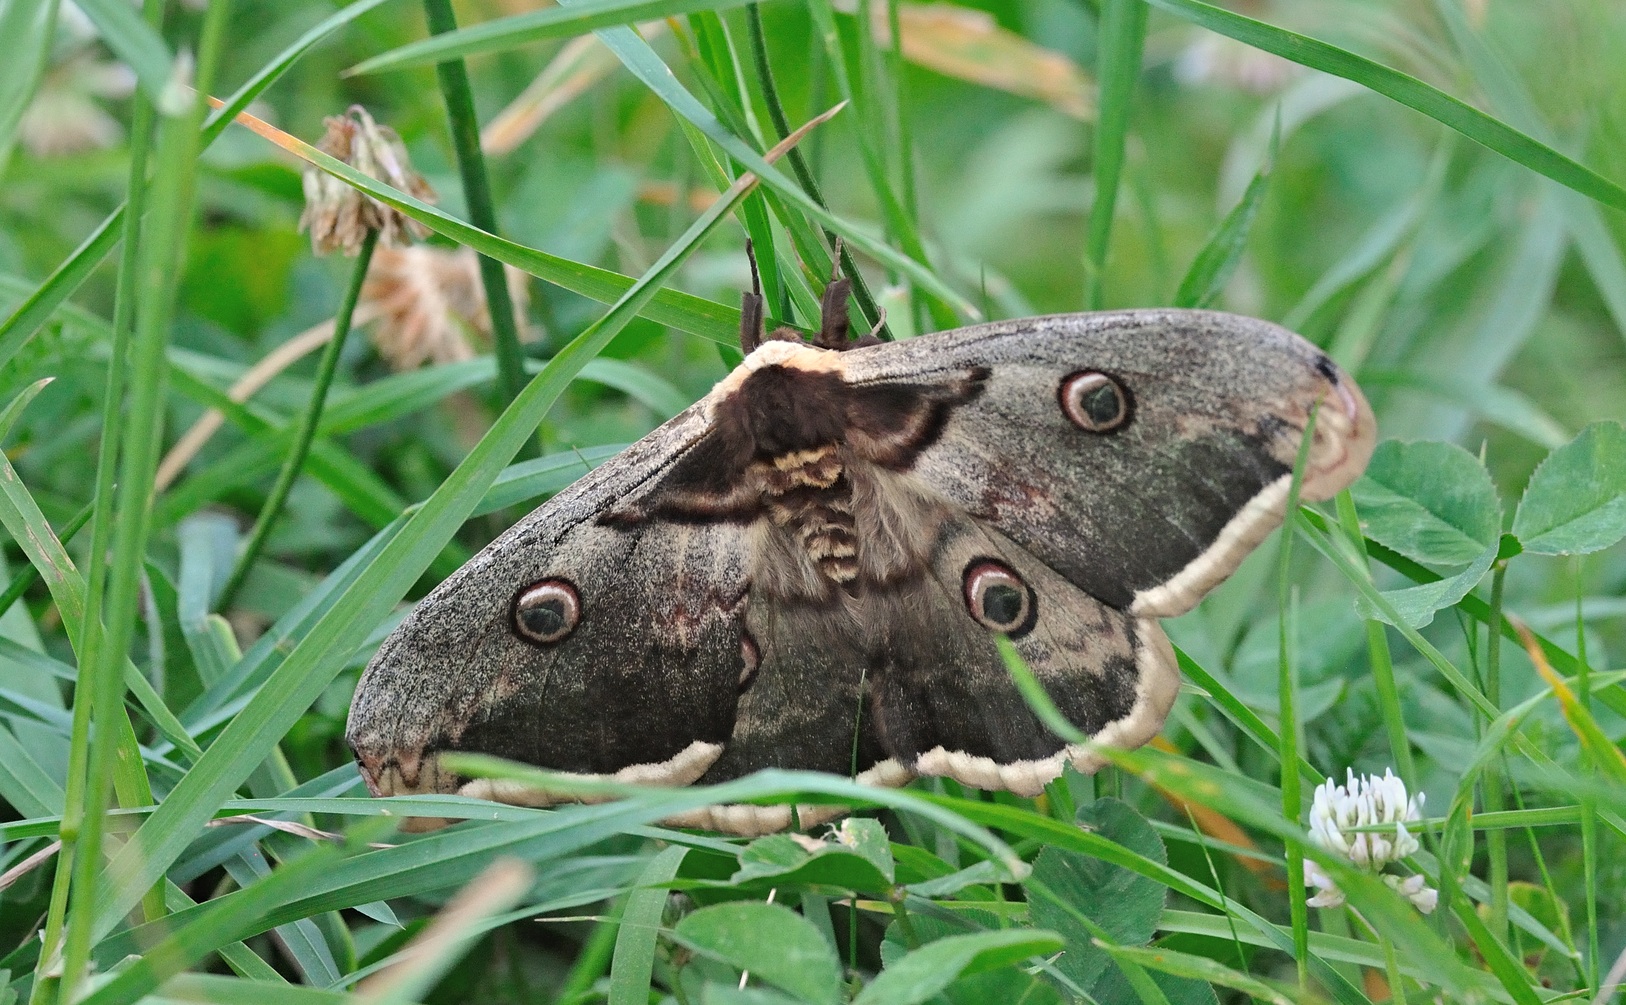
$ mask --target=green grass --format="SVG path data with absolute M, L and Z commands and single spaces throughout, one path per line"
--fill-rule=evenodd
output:
M 1626 949 L 1626 359 L 1626 15 L 1603 3 L 1252 4 L 1243 15 L 1193 0 L 987 1 L 959 22 L 979 43 L 950 52 L 940 10 L 891 1 L 578 0 L 535 10 L 502 0 L 436 1 L 215 0 L 203 7 L 85 0 L 78 14 L 23 0 L 0 15 L 0 522 L 6 529 L 0 615 L 0 874 L 36 859 L 0 892 L 0 1001 L 26 1001 L 765 1003 L 1593 1001 Z M 358 671 L 403 610 L 522 513 L 704 393 L 734 360 L 747 235 L 762 260 L 770 323 L 811 329 L 838 235 L 859 316 L 902 337 L 977 319 L 1103 307 L 1204 304 L 1289 322 L 1358 375 L 1388 440 L 1368 477 L 1333 503 L 1305 509 L 1195 612 L 1169 624 L 1188 686 L 1157 747 L 1121 755 L 1096 779 L 1068 775 L 1039 800 L 986 796 L 946 782 L 878 792 L 832 777 L 773 771 L 708 790 L 622 791 L 620 801 L 544 811 L 419 796 L 420 812 L 467 821 L 431 835 L 404 835 L 360 786 L 341 737 Z M 393 374 L 362 324 L 352 336 L 283 369 L 245 401 L 230 387 L 293 335 L 343 310 L 355 263 L 316 260 L 296 232 L 302 161 L 371 193 L 482 260 L 472 286 L 526 303 L 531 343 L 502 309 L 470 359 Z M 1410 871 L 1441 892 L 1432 917 L 1309 840 L 1313 787 L 1348 770 L 1395 773 L 1428 798 Z M 681 808 L 741 799 L 862 806 L 836 840 L 807 849 L 782 836 L 747 842 L 662 827 Z M 357 101 L 398 132 L 441 198 L 433 205 L 387 189 L 299 141 Z M 613 62 L 510 153 L 479 152 L 477 134 L 571 39 L 594 30 Z M 998 69 L 1027 89 L 1046 77 L 1033 45 L 1095 89 L 1088 116 L 972 79 Z M 210 407 L 226 421 L 172 484 L 154 491 L 158 459 Z M 1298 878 L 1312 861 L 1336 881 L 1348 906 L 1307 911 Z M 98 123 L 103 146 L 46 149 L 47 129 Z M 95 93 L 93 59 L 127 66 L 132 94 Z M 1069 730 L 1012 652 L 1012 671 L 1059 734 Z M 215 111 L 186 102 L 176 67 L 228 101 Z M 839 104 L 777 168 L 764 151 Z M 48 115 L 16 114 L 31 93 Z M 228 124 L 255 102 L 253 129 Z M 469 771 L 525 772 L 475 759 Z

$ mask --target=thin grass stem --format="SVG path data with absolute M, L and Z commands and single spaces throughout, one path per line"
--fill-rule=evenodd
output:
M 891 43 L 888 53 L 887 65 L 895 86 L 894 104 L 897 144 L 900 151 L 900 175 L 901 197 L 904 215 L 918 231 L 919 227 L 919 203 L 914 136 L 909 110 L 911 105 L 906 74 L 899 0 L 887 0 L 887 12 Z M 916 333 L 930 331 L 932 327 L 925 303 L 914 286 L 910 284 L 907 288 L 909 312 Z M 987 310 L 985 297 L 984 317 L 993 316 Z
M 436 64 L 437 77 L 445 103 L 470 223 L 489 234 L 499 234 L 495 206 L 479 137 L 479 124 L 464 60 L 460 58 Z M 478 258 L 481 281 L 486 295 L 501 392 L 501 406 L 507 406 L 525 385 L 524 358 L 503 263 L 482 255 Z M 457 30 L 457 21 L 450 0 L 423 0 L 430 32 L 437 35 Z M 519 456 L 529 456 L 530 447 Z
M 1379 936 L 1379 940 L 1384 956 L 1387 979 L 1391 992 L 1390 1005 L 1407 1005 L 1408 1001 L 1404 987 L 1404 976 L 1399 967 L 1398 959 L 1391 941 L 1387 937 Z
M 82 528 L 85 516 L 94 518 L 85 578 L 85 615 L 77 650 L 81 667 L 95 666 L 100 638 L 102 596 L 113 509 L 113 497 L 118 453 L 112 432 L 119 427 L 137 288 L 139 238 L 147 184 L 147 160 L 153 136 L 154 112 L 149 96 L 140 88 L 134 91 L 126 211 L 118 228 L 122 244 L 115 291 L 111 354 L 102 407 L 102 436 L 92 500 L 76 521 Z M 89 769 L 92 714 L 96 704 L 95 689 L 101 678 L 81 673 L 75 684 L 73 696 L 73 722 L 59 839 L 61 843 L 42 940 L 41 967 L 37 969 L 33 1001 L 48 1001 L 57 991 L 57 979 L 46 977 L 48 966 L 60 950 L 70 888 L 80 853 L 79 838 L 83 830 Z M 162 0 L 144 0 L 143 17 L 152 28 L 162 27 L 163 14 Z M 11 585 L 17 596 L 30 585 L 30 577 L 20 574 Z M 64 543 L 77 531 L 76 527 L 63 534 Z M 15 597 L 9 598 L 0 613 L 9 608 Z M 37 576 L 35 565 L 27 568 Z
M 295 435 L 294 441 L 270 493 L 260 511 L 247 541 L 220 595 L 217 606 L 221 610 L 227 610 L 247 579 L 273 528 L 294 485 L 302 471 L 316 433 L 378 239 L 378 231 L 369 230 L 355 259 L 349 284 L 335 316 L 333 335 L 324 349 L 307 406 Z
M 1588 926 L 1586 972 L 1588 985 L 1595 988 L 1599 986 L 1601 948 L 1600 943 L 1597 889 L 1598 885 L 1597 824 L 1596 804 L 1592 796 L 1582 793 L 1579 799 L 1581 815 L 1580 822 L 1582 845 L 1585 906 Z M 1573 578 L 1576 585 L 1576 677 L 1582 707 L 1590 714 L 1592 697 L 1584 620 L 1581 559 L 1578 555 L 1573 561 Z M 1583 767 L 1591 767 L 1591 752 L 1583 748 L 1581 755 Z
M 146 543 L 151 524 L 154 480 L 162 436 L 168 344 L 186 238 L 191 223 L 204 103 L 198 95 L 209 91 L 218 62 L 228 7 L 226 0 L 212 0 L 203 21 L 195 81 L 172 80 L 158 102 L 157 159 L 151 184 L 153 218 L 145 223 L 132 259 L 137 265 L 126 412 L 105 415 L 116 423 L 103 429 L 104 445 L 121 431 L 103 629 L 86 628 L 87 640 L 101 639 L 91 660 L 81 660 L 80 678 L 91 685 L 91 728 L 103 738 L 90 749 L 66 921 L 58 1001 L 72 1001 L 87 972 L 101 868 L 103 821 L 108 808 L 120 745 L 114 739 L 124 718 L 124 667 L 139 612 Z
M 1508 933 L 1508 880 L 1507 837 L 1504 830 L 1491 830 L 1485 834 L 1489 867 L 1487 879 L 1491 894 L 1490 930 L 1497 939 L 1506 941 Z M 1486 662 L 1485 694 L 1488 701 L 1499 711 L 1501 688 L 1501 638 L 1499 632 L 1488 630 L 1488 640 L 1485 652 Z M 1498 755 L 1483 772 L 1484 803 L 1487 813 L 1505 810 L 1505 792 L 1501 759 Z M 1492 624 L 1498 623 L 1502 615 L 1507 561 L 1498 561 L 1493 570 L 1491 601 Z
M 791 131 L 774 79 L 758 4 L 752 3 L 745 8 L 754 66 L 762 96 L 778 140 L 785 138 Z M 847 246 L 844 242 L 841 246 L 841 266 L 844 275 L 852 280 L 852 294 L 868 329 L 874 327 L 879 317 L 879 310 L 866 281 L 857 267 Z M 800 149 L 793 148 L 787 155 L 792 172 L 806 193 L 820 206 L 828 209 L 828 205 L 811 169 Z M 883 325 L 876 335 L 883 340 L 891 340 L 892 336 L 887 326 Z M 825 242 L 834 247 L 836 235 L 824 229 Z
M 1093 151 L 1094 199 L 1091 207 L 1086 245 L 1087 288 L 1085 299 L 1087 310 L 1098 310 L 1102 307 L 1104 274 L 1125 151 L 1132 97 L 1140 70 L 1148 9 L 1144 0 L 1104 0 L 1098 38 L 1099 101 Z
M 1373 619 L 1366 621 L 1365 628 L 1370 663 L 1394 763 L 1409 791 L 1417 791 L 1419 784 L 1397 685 L 1386 631 L 1382 622 Z M 1337 495 L 1335 505 L 1340 526 L 1357 553 L 1361 567 L 1370 570 L 1364 537 L 1351 493 L 1347 489 Z
M 1279 572 L 1279 664 L 1278 687 L 1282 808 L 1284 817 L 1296 825 L 1302 814 L 1301 776 L 1297 768 L 1299 744 L 1296 704 L 1295 626 L 1297 605 L 1297 595 L 1291 580 L 1292 544 L 1298 522 L 1298 503 L 1303 474 L 1313 440 L 1318 408 L 1312 407 L 1303 432 L 1284 511 L 1286 517 L 1281 533 Z M 1297 841 L 1289 840 L 1284 843 L 1287 871 L 1287 893 L 1293 932 L 1294 952 L 1299 988 L 1308 988 L 1309 935 L 1303 848 Z

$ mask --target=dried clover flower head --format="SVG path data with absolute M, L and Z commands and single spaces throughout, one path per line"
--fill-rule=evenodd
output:
M 1384 776 L 1356 776 L 1350 768 L 1346 785 L 1337 785 L 1329 778 L 1316 790 L 1310 815 L 1311 839 L 1317 846 L 1349 859 L 1352 864 L 1372 873 L 1381 873 L 1388 864 L 1397 863 L 1418 850 L 1420 844 L 1404 825 L 1421 818 L 1422 793 L 1409 798 L 1404 782 L 1387 769 Z M 1425 913 L 1434 910 L 1438 892 L 1427 887 L 1421 875 L 1405 877 L 1384 875 L 1385 882 Z M 1343 904 L 1344 896 L 1324 870 L 1312 860 L 1305 861 L 1305 881 L 1319 891 L 1308 902 L 1311 906 L 1328 907 Z M 1356 828 L 1393 825 L 1393 831 L 1357 830 Z
M 379 248 L 372 259 L 362 293 L 363 302 L 377 310 L 379 320 L 373 331 L 373 340 L 381 355 L 397 370 L 414 369 L 429 360 L 437 364 L 472 359 L 471 333 L 490 341 L 491 321 L 475 253 L 467 247 L 450 250 L 427 246 L 398 249 Z M 505 266 L 521 341 L 531 341 L 536 333 L 527 325 L 528 276 L 511 266 Z
M 345 182 L 314 167 L 307 167 L 302 177 L 306 206 L 299 223 L 301 231 L 309 229 L 315 254 L 323 255 L 337 249 L 352 257 L 358 253 L 368 231 L 378 231 L 380 245 L 400 248 L 428 235 L 427 228 L 354 188 Z M 377 124 L 362 106 L 352 106 L 344 115 L 325 118 L 326 132 L 317 148 L 374 179 L 426 202 L 435 202 L 435 192 L 411 166 L 403 141 L 394 130 Z

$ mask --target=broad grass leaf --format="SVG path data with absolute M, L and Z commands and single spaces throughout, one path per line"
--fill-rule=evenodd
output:
M 950 936 L 937 940 L 911 952 L 883 970 L 854 1000 L 854 1005 L 915 1005 L 935 997 L 960 978 L 993 970 L 1036 956 L 1048 955 L 1062 948 L 1065 941 L 1055 932 L 1019 929 Z
M 1569 430 L 1542 406 L 1522 391 L 1473 379 L 1463 374 L 1436 374 L 1402 371 L 1387 371 L 1362 368 L 1359 375 L 1362 386 L 1369 388 L 1404 388 L 1465 411 L 1475 419 L 1498 427 L 1549 450 L 1565 444 L 1571 437 Z
M 629 894 L 622 914 L 611 965 L 608 1005 L 644 1005 L 648 1001 L 660 926 L 669 895 L 665 886 L 676 874 L 688 852 L 687 847 L 670 846 L 654 857 L 638 876 L 638 888 Z
M 49 0 L 16 0 L 0 6 L 0 174 L 3 174 L 18 133 L 20 124 L 42 75 L 51 50 L 50 37 L 53 26 L 54 3 Z
M 1474 455 L 1450 443 L 1385 441 L 1376 449 L 1364 477 L 1351 488 L 1360 512 L 1364 535 L 1416 561 L 1439 565 L 1458 565 L 1471 562 L 1497 543 L 1501 529 L 1501 511 L 1495 488 L 1486 469 Z
M 1102 307 L 1104 278 L 1135 88 L 1141 71 L 1148 10 L 1143 3 L 1119 1 L 1101 6 L 1096 68 L 1099 74 L 1099 121 L 1094 137 L 1094 164 L 1095 198 L 1089 213 L 1089 227 L 1086 239 L 1086 257 L 1088 284 L 1087 305 L 1092 311 Z
M 1177 307 L 1206 308 L 1216 302 L 1239 264 L 1260 205 L 1267 190 L 1277 153 L 1279 134 L 1273 133 L 1266 159 L 1248 185 L 1241 198 L 1211 234 L 1195 258 L 1174 296 L 1173 305 Z
M 1553 451 L 1536 469 L 1519 504 L 1512 530 L 1526 551 L 1545 555 L 1584 554 L 1602 550 L 1626 537 L 1626 427 L 1617 422 L 1598 422 L 1583 429 L 1571 442 Z
M 171 73 L 174 58 L 160 35 L 141 17 L 140 12 L 121 0 L 87 0 L 78 5 L 109 49 L 133 70 L 142 88 L 150 98 L 156 101 Z
M 962 976 L 942 991 L 937 1000 L 954 1005 L 983 1005 L 990 1002 L 1022 1002 L 1026 1005 L 1059 1005 L 1061 998 L 1048 979 L 1027 973 L 1015 967 L 1003 968 Z M 899 923 L 895 922 L 889 926 L 879 948 L 884 967 L 895 966 L 909 954 L 911 940 L 919 947 L 953 936 L 1004 929 L 1009 925 L 991 911 L 961 908 L 934 914 L 917 911 L 910 914 L 910 937 L 905 936 Z M 918 893 L 918 888 L 911 888 L 910 894 Z
M 1171 1005 L 1218 1005 L 1218 999 L 1212 986 L 1204 981 L 1149 969 L 1146 973 Z M 1144 1000 L 1118 968 L 1113 968 L 1106 973 L 1091 991 L 1091 995 L 1099 1005 L 1143 1005 Z
M 1165 903 L 1165 888 L 1152 879 L 1101 859 L 1048 846 L 1035 859 L 1032 878 L 1066 905 L 1043 896 L 1031 897 L 1031 912 L 1035 923 L 1062 933 L 1067 938 L 1067 951 L 1055 964 L 1062 973 L 1086 989 L 1092 987 L 1110 967 L 1110 956 L 1093 943 L 1093 934 L 1067 908 L 1087 916 L 1116 943 L 1140 946 L 1150 941 Z M 1093 833 L 1163 865 L 1168 860 L 1162 840 L 1143 817 L 1127 804 L 1107 797 L 1080 808 L 1077 820 Z
M 965 868 L 937 878 L 921 881 L 910 886 L 909 892 L 915 895 L 930 898 L 950 896 L 972 886 L 994 886 L 1006 880 L 999 867 L 989 860 L 981 860 Z
M 834 950 L 809 920 L 781 905 L 753 902 L 733 902 L 700 909 L 681 919 L 674 932 L 675 939 L 697 953 L 749 972 L 754 977 L 815 1005 L 833 1005 L 840 1000 L 841 967 Z
M 583 448 L 534 458 L 511 465 L 499 475 L 473 512 L 472 516 L 480 516 L 560 491 L 597 466 L 625 449 L 626 443 Z
M 1458 574 L 1438 581 L 1382 593 L 1405 624 L 1415 629 L 1420 629 L 1430 624 L 1438 611 L 1458 603 L 1481 581 L 1497 557 L 1499 547 L 1494 544 L 1479 555 L 1468 567 Z M 1355 598 L 1356 610 L 1361 618 L 1397 625 L 1397 621 L 1362 594 Z
M 274 973 L 263 979 L 248 979 L 208 973 L 187 973 L 177 975 L 165 983 L 161 993 L 142 999 L 148 1002 L 252 1003 L 256 1005 L 351 1005 L 357 998 L 341 990 L 332 990 L 273 982 Z

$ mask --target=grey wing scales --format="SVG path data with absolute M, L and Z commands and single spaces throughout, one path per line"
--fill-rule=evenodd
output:
M 1099 766 L 1099 756 L 1067 745 L 1040 722 L 1014 685 L 989 629 L 972 616 L 967 586 L 988 568 L 1025 586 L 1032 609 L 1008 637 L 1065 717 L 1097 742 L 1132 749 L 1157 733 L 1178 691 L 1179 678 L 1172 649 L 1156 621 L 1113 608 L 1081 591 L 1006 537 L 962 516 L 946 524 L 932 559 L 930 576 L 894 597 L 893 608 L 896 644 L 881 648 L 873 677 L 872 725 L 888 754 L 918 774 L 949 777 L 976 787 L 1036 795 L 1069 759 L 1084 772 Z
M 381 792 L 453 791 L 458 780 L 441 777 L 436 756 L 444 750 L 475 750 L 564 771 L 657 783 L 693 782 L 715 759 L 731 732 L 744 661 L 741 640 L 748 565 L 743 531 L 738 525 L 652 522 L 632 528 L 608 527 L 596 516 L 656 475 L 704 431 L 704 419 L 692 412 L 590 474 L 517 524 L 425 598 L 381 647 L 359 683 L 346 732 L 371 786 Z M 575 605 L 566 634 L 545 644 L 525 637 L 514 628 L 518 598 L 542 582 Z
M 1027 588 L 1033 616 L 1011 634 L 1017 649 L 1066 717 L 1100 742 L 1133 748 L 1156 734 L 1176 694 L 1179 680 L 1171 648 L 1156 621 L 1114 609 L 1079 590 L 1018 546 L 963 514 L 951 514 L 940 527 L 927 574 L 852 599 L 850 606 L 780 603 L 751 603 L 747 620 L 753 650 L 761 655 L 739 703 L 733 735 L 703 781 L 723 781 L 771 766 L 816 769 L 879 784 L 900 785 L 917 774 L 948 776 L 969 785 L 1035 795 L 1070 761 L 1086 772 L 1098 766 L 1095 754 L 1068 745 L 1041 724 L 1012 682 L 990 629 L 972 617 L 964 584 L 984 564 L 1007 569 Z M 684 821 L 748 834 L 779 829 L 791 824 L 789 807 L 711 807 Z M 818 818 L 804 806 L 801 823 Z
M 1189 609 L 1280 522 L 1292 465 L 1311 406 L 1323 401 L 1303 490 L 1305 499 L 1328 498 L 1359 475 L 1376 439 L 1371 413 L 1354 384 L 1322 353 L 1297 335 L 1264 321 L 1213 312 L 1146 310 L 1027 319 L 974 327 L 932 338 L 845 354 L 846 379 L 856 387 L 951 384 L 972 368 L 988 374 L 976 399 L 955 408 L 934 441 L 913 458 L 909 471 L 969 514 L 993 526 L 1073 584 L 1116 608 L 1169 617 Z M 1109 432 L 1089 432 L 1070 420 L 1058 398 L 1068 377 L 1097 372 L 1108 376 L 1125 390 L 1127 420 Z

